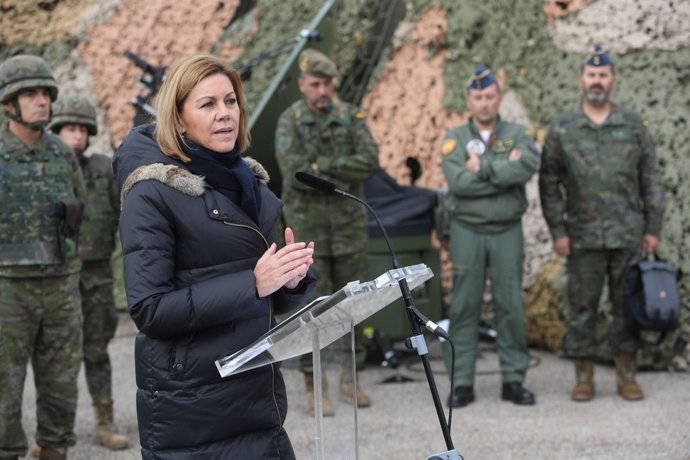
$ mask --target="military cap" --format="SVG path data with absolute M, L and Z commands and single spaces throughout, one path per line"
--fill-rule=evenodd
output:
M 58 87 L 50 68 L 45 60 L 37 56 L 24 54 L 11 57 L 0 63 L 0 102 L 6 102 L 23 90 L 40 87 L 44 87 L 48 89 L 52 101 L 56 100 L 58 93 Z
M 314 49 L 304 49 L 299 56 L 299 67 L 302 72 L 321 77 L 337 77 L 337 67 L 335 63 L 324 54 Z
M 480 90 L 498 82 L 489 68 L 485 64 L 481 64 L 476 66 L 474 70 L 474 74 L 469 83 L 468 87 L 471 89 L 478 89 Z
M 602 48 L 600 44 L 595 44 L 594 49 L 594 53 L 586 58 L 585 65 L 597 67 L 602 66 L 613 66 L 613 62 L 606 52 Z
M 97 117 L 96 110 L 92 103 L 84 96 L 70 95 L 60 97 L 57 101 L 53 103 L 53 114 L 48 128 L 53 132 L 57 134 L 65 124 L 77 124 L 84 125 L 87 129 L 89 135 L 96 135 L 98 130 L 97 125 Z

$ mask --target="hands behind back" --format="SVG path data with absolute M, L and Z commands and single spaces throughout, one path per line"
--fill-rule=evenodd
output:
M 290 289 L 294 289 L 306 275 L 309 268 L 313 263 L 314 243 L 295 242 L 293 233 L 290 228 L 285 228 L 285 235 L 286 245 L 278 251 L 277 246 L 274 242 L 257 262 L 253 271 L 256 281 L 256 289 L 259 297 L 264 297 L 273 293 L 284 286 Z

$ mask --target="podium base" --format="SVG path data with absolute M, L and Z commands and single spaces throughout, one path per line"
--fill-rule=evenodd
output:
M 401 374 L 397 374 L 383 380 L 381 383 L 385 384 L 398 383 L 402 383 L 415 382 L 416 380 L 410 377 Z
M 452 450 L 443 452 L 435 453 L 428 457 L 427 456 L 427 460 L 461 460 L 463 459 L 455 448 Z

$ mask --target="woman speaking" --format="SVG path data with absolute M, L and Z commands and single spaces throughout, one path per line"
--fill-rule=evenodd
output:
M 183 59 L 170 69 L 157 97 L 157 122 L 133 129 L 115 156 L 114 167 L 123 200 L 120 224 L 128 308 L 139 330 L 135 347 L 138 423 L 143 459 L 294 459 L 294 452 L 283 426 L 288 407 L 283 377 L 276 363 L 221 380 L 214 362 L 252 343 L 275 324 L 274 314 L 297 308 L 316 283 L 307 270 L 313 262 L 314 243 L 296 242 L 291 229 L 285 229 L 285 246 L 279 249 L 274 241 L 273 228 L 282 211 L 282 202 L 267 188 L 268 176 L 264 168 L 253 159 L 240 157 L 249 144 L 245 103 L 239 73 L 214 56 L 202 55 Z

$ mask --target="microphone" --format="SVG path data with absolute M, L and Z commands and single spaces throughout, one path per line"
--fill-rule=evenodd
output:
M 337 190 L 342 193 L 347 193 L 337 189 L 335 184 L 318 177 L 302 172 L 296 172 L 295 177 L 298 181 L 305 185 L 309 187 L 327 194 L 335 194 Z
M 300 39 L 301 38 L 305 38 L 309 41 L 314 41 L 314 40 L 318 41 L 322 39 L 323 38 L 321 34 L 318 30 L 312 29 L 302 29 L 299 34 Z
M 327 194 L 335 194 L 343 196 L 353 200 L 365 206 L 371 213 L 375 219 L 387 245 L 392 258 L 392 264 L 395 269 L 401 268 L 397 255 L 392 247 L 390 240 L 385 229 L 376 213 L 370 205 L 356 196 L 342 190 L 338 189 L 334 183 L 304 172 L 296 172 L 295 177 L 299 182 L 311 188 Z M 450 340 L 448 333 L 436 323 L 430 320 L 417 309 L 409 298 L 410 302 L 407 306 L 413 311 L 421 325 L 422 325 L 433 334 L 443 339 Z M 405 281 L 403 291 L 403 297 L 409 296 L 409 289 L 404 278 L 400 281 Z M 407 304 L 409 299 L 405 298 Z

